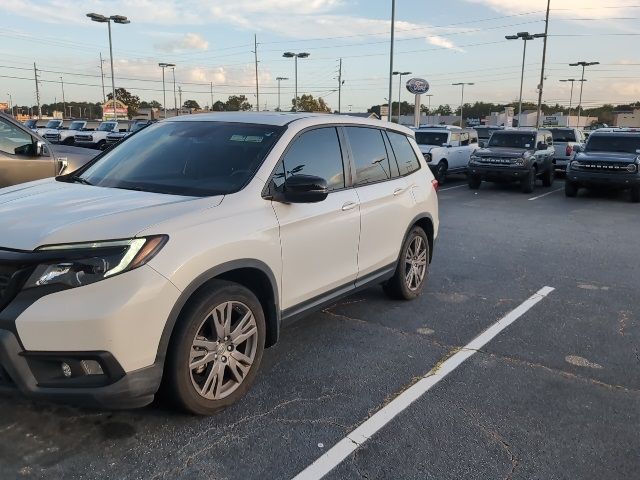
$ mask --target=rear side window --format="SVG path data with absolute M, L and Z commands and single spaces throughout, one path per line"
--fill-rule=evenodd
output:
M 352 152 L 356 170 L 356 185 L 362 185 L 387 180 L 391 178 L 390 162 L 385 147 L 382 135 L 382 131 L 378 129 L 362 127 L 346 127 L 345 130 L 348 136 Z
M 337 190 L 345 187 L 345 180 L 342 153 L 337 132 L 334 127 L 311 130 L 303 133 L 295 140 L 284 157 L 282 165 L 278 169 L 274 181 L 277 187 L 283 183 L 283 177 L 287 178 L 293 175 L 307 175 L 316 176 L 324 179 L 328 182 L 329 190 Z
M 400 173 L 401 176 L 409 174 L 419 169 L 420 169 L 420 164 L 413 148 L 410 143 L 409 139 L 404 135 L 389 131 L 387 134 L 396 157 Z

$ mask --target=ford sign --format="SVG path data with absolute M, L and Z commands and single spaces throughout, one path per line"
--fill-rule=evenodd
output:
M 429 90 L 429 84 L 426 80 L 419 78 L 412 78 L 407 81 L 406 86 L 407 89 L 410 93 L 418 95 L 419 94 L 426 94 Z

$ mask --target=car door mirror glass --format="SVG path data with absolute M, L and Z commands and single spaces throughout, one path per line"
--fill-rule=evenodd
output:
M 38 145 L 34 142 L 35 143 L 29 143 L 15 147 L 14 151 L 15 155 L 28 156 L 37 156 L 38 149 Z
M 272 199 L 285 203 L 313 203 L 325 200 L 328 195 L 329 189 L 327 180 L 320 177 L 308 175 L 293 175 L 286 179 L 280 191 L 276 192 Z

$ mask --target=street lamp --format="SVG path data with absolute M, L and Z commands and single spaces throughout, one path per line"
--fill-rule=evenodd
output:
M 174 103 L 174 107 L 177 117 L 179 114 L 179 110 L 177 107 L 176 87 L 175 70 L 175 65 L 171 65 L 173 78 L 173 85 Z M 181 107 L 182 109 L 182 104 Z
M 587 81 L 585 80 L 577 80 L 572 78 L 570 79 L 561 79 L 560 82 L 571 82 L 571 89 L 569 106 L 568 119 L 567 126 L 570 126 L 570 121 L 572 106 L 572 100 L 573 96 L 574 84 L 576 81 L 581 82 Z
M 536 34 L 531 34 L 528 32 L 519 32 L 515 35 L 508 35 L 504 37 L 508 40 L 517 40 L 521 39 L 524 43 L 523 54 L 522 68 L 520 88 L 519 104 L 518 121 L 518 127 L 522 126 L 521 125 L 522 101 L 523 85 L 527 42 L 535 39 L 536 38 L 542 38 L 546 36 L 544 33 Z
M 398 124 L 400 124 L 401 107 L 400 104 L 401 98 L 401 94 L 402 76 L 409 75 L 413 72 L 404 72 L 394 71 L 393 70 L 392 75 L 398 75 L 399 77 L 399 86 L 398 90 L 399 94 L 398 101 Z
M 298 112 L 298 98 L 297 87 L 298 81 L 297 68 L 297 64 L 298 58 L 306 58 L 310 56 L 310 54 L 306 52 L 296 53 L 288 52 L 283 53 L 283 57 L 288 58 L 294 58 L 295 64 L 295 92 L 294 107 L 294 111 Z
M 599 62 L 589 62 L 582 61 L 578 62 L 569 64 L 571 66 L 582 66 L 582 73 L 580 91 L 580 96 L 578 108 L 578 114 L 577 123 L 576 127 L 579 127 L 581 117 L 582 103 L 582 99 L 583 87 L 585 79 L 584 80 L 585 68 L 588 66 L 599 65 Z
M 278 82 L 278 111 L 281 111 L 280 92 L 281 85 L 281 81 L 290 79 L 287 77 L 276 77 L 276 81 Z
M 164 116 L 165 120 L 167 117 L 166 99 L 165 78 L 165 68 L 169 67 L 173 68 L 176 65 L 168 63 L 162 62 L 157 65 L 162 69 L 163 94 L 163 98 Z M 175 89 L 175 73 L 174 76 L 174 104 L 176 104 Z
M 475 84 L 472 82 L 459 82 L 457 83 L 452 83 L 453 86 L 461 86 L 462 88 L 461 100 L 460 113 L 460 127 L 464 127 L 463 122 L 464 124 L 463 117 L 464 94 L 464 89 L 465 85 L 469 85 L 470 86 Z
M 93 21 L 100 23 L 107 23 L 108 27 L 109 44 L 110 54 L 111 77 L 112 81 L 112 97 L 114 120 L 117 120 L 116 105 L 115 83 L 114 74 L 112 42 L 111 29 L 111 22 L 119 24 L 129 24 L 130 22 L 126 16 L 118 15 L 113 15 L 108 17 L 97 13 L 89 13 L 85 15 Z
M 63 77 L 61 76 L 60 76 L 62 92 L 63 110 L 63 120 L 66 108 L 65 96 L 64 87 Z
M 13 115 L 14 117 L 14 112 L 13 108 L 12 97 L 11 93 L 8 92 L 7 94 L 9 99 L 9 105 L 12 117 Z

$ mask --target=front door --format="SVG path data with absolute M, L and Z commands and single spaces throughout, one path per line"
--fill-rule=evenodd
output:
M 0 118 L 0 188 L 16 184 L 53 176 L 57 173 L 55 169 L 55 163 L 51 157 L 47 155 L 39 156 L 33 136 L 4 118 Z
M 334 126 L 306 130 L 293 140 L 276 170 L 273 180 L 276 188 L 281 188 L 285 178 L 299 174 L 318 176 L 327 180 L 330 192 L 325 200 L 317 203 L 290 203 L 272 202 L 280 227 L 280 237 L 282 253 L 282 288 L 281 309 L 286 310 L 309 305 L 320 297 L 333 291 L 352 286 L 357 274 L 358 243 L 360 232 L 360 213 L 358 197 L 348 180 L 337 130 Z

